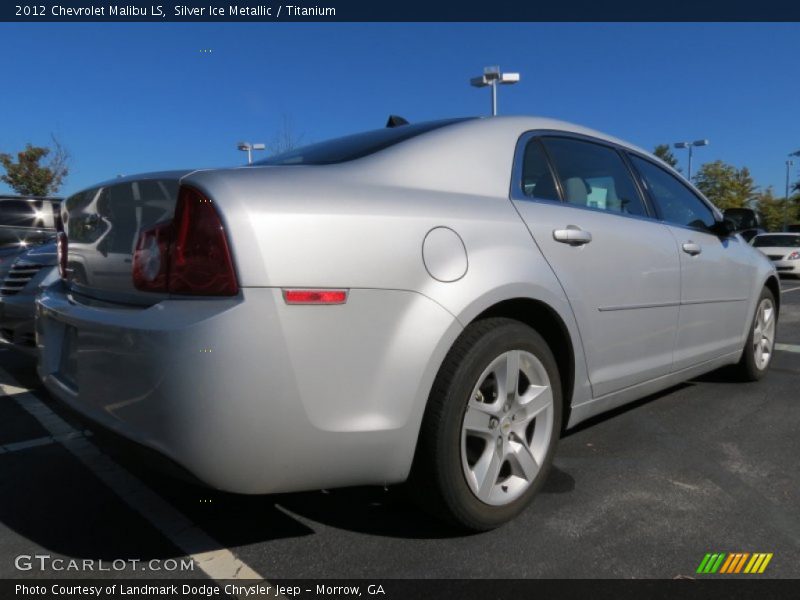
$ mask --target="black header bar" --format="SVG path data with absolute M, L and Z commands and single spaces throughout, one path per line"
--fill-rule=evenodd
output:
M 428 0 L 312 0 L 295 4 L 264 0 L 185 0 L 181 2 L 94 0 L 42 0 L 27 3 L 16 0 L 0 5 L 0 21 L 13 22 L 353 22 L 680 22 L 745 22 L 749 21 L 800 22 L 800 2 L 783 0 L 676 0 L 669 2 L 651 2 L 639 0 L 504 0 L 432 2 Z

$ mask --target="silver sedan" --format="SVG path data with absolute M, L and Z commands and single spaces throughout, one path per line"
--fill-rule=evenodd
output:
M 40 375 L 51 392 L 95 422 L 161 454 L 210 486 L 239 493 L 271 493 L 357 485 L 406 483 L 427 508 L 459 526 L 476 530 L 493 528 L 521 512 L 545 480 L 560 432 L 590 417 L 727 364 L 744 380 L 762 378 L 772 356 L 780 297 L 777 273 L 768 259 L 732 232 L 720 213 L 689 182 L 648 153 L 619 140 L 579 126 L 541 118 L 499 117 L 405 124 L 316 144 L 242 168 L 157 173 L 108 181 L 70 197 L 63 206 L 64 233 L 59 240 L 63 280 L 44 291 L 38 299 L 37 336 Z

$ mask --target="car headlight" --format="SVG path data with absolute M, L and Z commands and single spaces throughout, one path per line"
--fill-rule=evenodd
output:
M 800 259 L 800 251 L 794 251 L 788 255 L 786 259 L 789 260 L 796 260 Z

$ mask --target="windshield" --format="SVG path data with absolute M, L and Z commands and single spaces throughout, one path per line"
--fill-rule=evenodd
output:
M 406 125 L 369 131 L 334 139 L 296 149 L 253 163 L 254 166 L 262 165 L 319 165 L 340 163 L 360 158 L 372 154 L 409 139 L 448 125 L 468 120 L 464 118 L 433 121 Z
M 800 247 L 800 235 L 769 235 L 767 236 L 758 236 L 754 238 L 753 246 L 758 247 Z

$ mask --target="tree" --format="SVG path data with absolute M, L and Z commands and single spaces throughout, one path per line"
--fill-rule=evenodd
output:
M 669 144 L 659 144 L 654 148 L 653 154 L 672 167 L 678 170 L 678 160 L 670 149 Z
M 747 166 L 739 169 L 720 160 L 704 164 L 693 178 L 698 189 L 721 210 L 745 207 L 754 199 L 757 188 Z
M 769 231 L 781 231 L 785 222 L 791 224 L 800 220 L 800 207 L 796 202 L 782 198 L 776 198 L 771 187 L 770 187 L 756 195 L 755 200 L 756 207 L 761 216 L 765 228 Z
M 273 136 L 268 145 L 268 150 L 271 155 L 279 154 L 293 150 L 301 145 L 304 135 L 295 132 L 289 117 L 284 114 L 281 127 Z
M 53 148 L 34 146 L 29 143 L 24 150 L 17 153 L 16 162 L 11 154 L 0 153 L 0 162 L 6 172 L 0 179 L 20 195 L 46 196 L 55 194 L 60 188 L 69 171 L 68 165 L 69 157 L 68 152 L 53 135 Z M 42 164 L 42 160 L 49 156 L 52 156 L 46 163 Z

